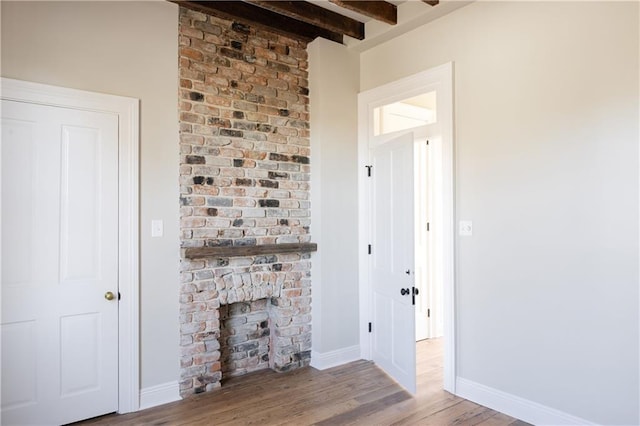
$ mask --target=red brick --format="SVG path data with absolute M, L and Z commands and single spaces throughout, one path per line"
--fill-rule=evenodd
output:
M 193 49 L 189 47 L 181 47 L 179 51 L 180 52 L 180 56 L 188 58 L 196 61 L 200 61 L 204 59 L 203 53 L 197 50 Z

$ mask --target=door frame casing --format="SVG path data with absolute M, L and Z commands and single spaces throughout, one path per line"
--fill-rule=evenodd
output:
M 139 99 L 92 92 L 12 79 L 1 77 L 0 82 L 1 99 L 42 105 L 82 110 L 117 115 L 118 119 L 118 276 L 118 290 L 120 294 L 118 309 L 118 413 L 136 412 L 139 408 L 139 233 Z
M 454 163 L 453 80 L 453 63 L 450 62 L 439 66 L 363 92 L 358 95 L 358 193 L 359 225 L 358 229 L 359 253 L 359 282 L 360 350 L 362 359 L 371 359 L 371 336 L 367 325 L 372 319 L 371 299 L 370 262 L 368 247 L 371 241 L 371 179 L 368 179 L 366 166 L 370 164 L 370 142 L 373 136 L 372 129 L 373 110 L 378 107 L 438 89 L 437 118 L 442 127 L 443 217 L 443 272 L 444 330 L 444 389 L 455 394 L 456 360 L 456 313 L 454 264 L 455 256 Z

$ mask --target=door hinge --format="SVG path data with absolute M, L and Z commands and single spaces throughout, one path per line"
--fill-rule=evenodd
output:
M 368 165 L 364 167 L 368 168 L 367 169 L 367 176 L 370 177 L 372 176 L 372 165 Z
M 372 253 L 372 246 L 370 243 L 368 246 L 368 254 L 371 255 Z
M 368 330 L 370 334 L 372 331 L 372 324 L 370 321 L 368 324 Z
M 430 318 L 430 308 L 428 308 L 427 311 L 427 317 Z
M 429 140 L 426 140 L 426 144 L 428 147 L 429 143 Z
M 430 224 L 428 221 L 427 224 L 426 230 L 429 231 L 430 231 Z

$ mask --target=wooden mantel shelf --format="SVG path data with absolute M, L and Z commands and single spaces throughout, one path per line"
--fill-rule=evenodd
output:
M 267 244 L 251 246 L 231 246 L 209 247 L 194 247 L 185 249 L 185 257 L 191 259 L 209 257 L 236 257 L 283 253 L 305 253 L 317 251 L 317 243 L 287 243 L 285 244 Z

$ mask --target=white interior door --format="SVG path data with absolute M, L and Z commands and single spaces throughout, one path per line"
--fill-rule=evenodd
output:
M 118 121 L 117 115 L 2 100 L 1 176 L 2 198 L 2 314 L 1 318 L 2 362 L 2 423 L 7 424 L 63 424 L 115 411 L 118 407 Z M 106 300 L 105 293 L 111 291 L 115 296 L 113 300 Z
M 416 370 L 414 284 L 414 135 L 410 132 L 379 144 L 373 149 L 372 222 L 372 256 L 371 260 L 372 302 L 373 323 L 372 328 L 372 360 L 410 392 L 416 393 Z

